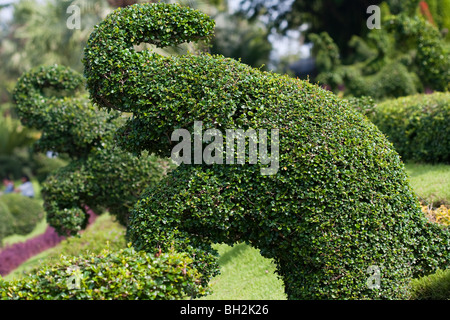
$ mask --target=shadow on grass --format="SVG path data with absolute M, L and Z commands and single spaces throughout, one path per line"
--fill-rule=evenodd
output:
M 220 266 L 223 266 L 227 264 L 234 259 L 235 259 L 242 254 L 243 254 L 250 249 L 250 247 L 244 243 L 238 243 L 240 244 L 235 244 L 231 249 L 224 253 L 219 256 L 218 262 Z

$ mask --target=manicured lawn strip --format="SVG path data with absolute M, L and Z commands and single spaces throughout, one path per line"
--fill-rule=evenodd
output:
M 450 204 L 450 165 L 446 164 L 437 164 L 433 165 L 429 164 L 423 164 L 409 163 L 404 166 L 410 178 L 410 183 L 414 190 L 421 200 L 425 201 L 428 204 L 432 203 L 434 207 L 438 207 L 442 204 Z
M 205 300 L 286 300 L 283 283 L 274 272 L 275 266 L 272 260 L 262 257 L 257 249 L 243 243 L 232 246 L 224 244 L 218 244 L 214 245 L 220 254 L 219 263 L 221 270 L 221 274 L 215 277 L 210 283 L 213 290 L 212 294 L 201 298 Z

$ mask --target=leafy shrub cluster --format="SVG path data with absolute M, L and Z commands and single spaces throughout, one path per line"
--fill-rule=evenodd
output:
M 385 24 L 387 31 L 395 35 L 395 42 L 398 47 L 404 46 L 408 47 L 411 42 L 415 44 L 415 55 L 413 59 L 418 75 L 423 83 L 438 91 L 448 91 L 450 88 L 450 56 L 449 48 L 444 42 L 438 29 L 418 16 L 411 18 L 404 15 L 392 16 Z
M 141 251 L 135 251 L 132 247 L 116 251 L 105 250 L 100 253 L 85 254 L 75 257 L 62 256 L 58 264 L 50 266 L 45 266 L 37 272 L 21 279 L 9 282 L 3 281 L 0 277 L 0 299 L 7 300 L 125 300 L 131 299 L 170 300 L 191 297 L 205 293 L 205 289 L 200 285 L 198 280 L 199 274 L 190 267 L 192 260 L 185 254 L 165 252 L 156 257 Z
M 14 234 L 25 235 L 31 232 L 35 227 L 44 217 L 44 210 L 41 204 L 38 200 L 25 197 L 20 194 L 11 193 L 9 194 L 5 194 L 0 197 L 0 208 L 3 207 L 0 211 L 0 217 L 2 224 L 0 228 L 0 240 L 5 237 Z
M 403 160 L 410 160 L 418 162 L 433 163 L 450 163 L 450 128 L 447 121 L 450 117 L 450 93 L 436 92 L 432 94 L 421 94 L 389 100 L 376 104 L 369 100 L 352 100 L 353 105 L 365 114 L 388 138 L 393 144 L 398 153 L 402 156 Z
M 412 276 L 429 273 L 448 262 L 450 245 L 448 232 L 427 221 L 411 188 L 400 157 L 386 137 L 371 123 L 347 103 L 331 93 L 304 81 L 258 70 L 222 56 L 205 54 L 164 57 L 150 51 L 136 52 L 132 47 L 144 41 L 161 47 L 212 37 L 214 23 L 205 15 L 189 8 L 160 3 L 133 5 L 112 13 L 94 29 L 85 48 L 85 75 L 91 99 L 103 109 L 134 113 L 117 132 L 119 143 L 128 150 L 138 152 L 144 150 L 163 156 L 170 156 L 173 143 L 169 138 L 176 128 L 185 128 L 192 134 L 194 121 L 202 121 L 203 129 L 279 129 L 279 171 L 273 175 L 261 175 L 262 163 L 239 165 L 182 164 L 155 186 L 146 190 L 131 212 L 127 236 L 137 250 L 144 250 L 150 254 L 173 247 L 177 251 L 188 253 L 194 260 L 193 266 L 202 274 L 202 284 L 218 272 L 217 253 L 210 245 L 215 242 L 235 243 L 244 241 L 259 249 L 263 256 L 273 258 L 289 299 L 329 299 L 404 298 Z M 381 283 L 379 288 L 367 287 L 368 268 L 375 265 L 381 268 Z
M 123 120 L 118 113 L 101 111 L 89 102 L 84 91 L 84 80 L 82 75 L 66 67 L 60 66 L 41 66 L 23 74 L 17 83 L 13 96 L 17 112 L 23 124 L 32 128 L 42 131 L 42 135 L 35 145 L 35 150 L 43 152 L 52 151 L 69 159 L 67 165 L 56 163 L 58 169 L 51 174 L 45 173 L 46 179 L 42 185 L 42 194 L 48 222 L 60 235 L 73 235 L 86 227 L 88 221 L 87 206 L 99 214 L 108 209 L 122 224 L 127 225 L 128 210 L 142 190 L 150 184 L 160 179 L 166 169 L 167 162 L 148 154 L 142 154 L 139 158 L 114 146 L 113 134 Z

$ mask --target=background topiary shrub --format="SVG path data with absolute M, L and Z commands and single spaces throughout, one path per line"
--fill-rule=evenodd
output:
M 189 267 L 192 261 L 186 254 L 174 253 L 164 253 L 157 257 L 143 252 L 136 252 L 132 247 L 112 252 L 108 250 L 95 254 L 85 254 L 75 257 L 62 256 L 59 263 L 51 266 L 47 266 L 20 279 L 9 282 L 0 279 L 0 299 L 5 300 L 140 300 L 168 300 L 181 299 L 205 293 L 205 289 L 197 281 L 199 274 Z
M 85 75 L 91 99 L 104 109 L 134 113 L 117 133 L 121 145 L 131 151 L 147 150 L 161 156 L 170 156 L 174 143 L 170 138 L 175 129 L 184 128 L 192 134 L 194 121 L 202 121 L 203 129 L 257 129 L 279 129 L 279 167 L 275 175 L 261 175 L 262 163 L 250 164 L 246 156 L 246 165 L 182 164 L 159 183 L 144 193 L 131 212 L 127 236 L 136 249 L 153 253 L 173 247 L 194 257 L 194 267 L 203 274 L 202 281 L 206 282 L 218 272 L 216 253 L 210 245 L 215 242 L 235 243 L 244 241 L 259 249 L 264 257 L 273 258 L 289 299 L 394 299 L 406 297 L 411 277 L 448 264 L 450 244 L 448 232 L 428 223 L 410 186 L 402 162 L 392 145 L 378 129 L 345 101 L 326 91 L 307 82 L 255 69 L 231 59 L 206 54 L 163 57 L 151 51 L 136 52 L 132 47 L 144 41 L 160 47 L 211 37 L 214 24 L 208 16 L 197 11 L 176 5 L 158 4 L 134 5 L 115 11 L 94 29 L 85 48 Z M 373 276 L 374 266 L 380 269 L 380 286 L 368 285 Z
M 2 242 L 4 238 L 10 235 L 13 229 L 14 218 L 13 217 L 7 206 L 3 201 L 2 203 L 2 199 L 0 196 L 0 247 L 2 246 Z
M 154 156 L 144 153 L 137 157 L 116 147 L 113 141 L 113 134 L 123 121 L 118 112 L 108 112 L 99 110 L 89 102 L 84 91 L 84 81 L 83 76 L 67 67 L 59 66 L 41 66 L 23 74 L 17 83 L 13 96 L 18 115 L 23 124 L 42 131 L 42 136 L 34 146 L 35 150 L 43 152 L 50 151 L 63 155 L 68 161 L 61 168 L 61 162 L 57 164 L 58 169 L 51 174 L 46 173 L 46 179 L 42 184 L 42 194 L 48 222 L 60 235 L 73 235 L 87 226 L 89 216 L 87 212 L 88 206 L 100 215 L 107 209 L 122 225 L 127 225 L 129 209 L 144 188 L 159 180 L 168 168 L 168 162 L 158 159 Z
M 14 221 L 8 234 L 14 234 L 25 235 L 31 232 L 36 226 L 44 217 L 44 210 L 41 204 L 38 200 L 29 198 L 21 195 L 22 194 L 9 193 L 11 194 L 5 194 L 1 196 L 0 201 L 4 203 L 7 207 L 12 216 Z
M 58 156 L 53 157 L 49 157 L 42 153 L 37 152 L 33 154 L 32 158 L 35 165 L 34 170 L 36 179 L 40 184 L 44 182 L 48 175 L 49 175 L 58 169 L 67 165 L 68 163 L 68 159 L 64 159 Z
M 404 160 L 410 160 L 418 162 L 435 163 L 450 163 L 450 128 L 448 124 L 450 117 L 450 93 L 436 92 L 432 94 L 421 94 L 389 100 L 376 104 L 368 102 L 371 108 L 367 108 L 363 111 L 369 118 L 388 138 L 393 144 L 395 148 Z
M 350 97 L 370 96 L 378 101 L 426 92 L 430 89 L 437 91 L 450 91 L 450 60 L 449 47 L 439 27 L 431 23 L 421 15 L 417 1 L 408 1 L 412 4 L 398 6 L 391 2 L 389 7 L 384 1 L 380 6 L 381 12 L 381 28 L 370 30 L 364 38 L 354 35 L 348 44 L 353 49 L 354 55 L 346 58 L 344 63 L 336 58 L 338 50 L 333 40 L 326 32 L 310 35 L 314 45 L 313 53 L 316 58 L 318 75 L 315 80 L 330 87 L 334 91 L 342 90 L 341 94 Z M 392 8 L 395 15 L 390 14 Z

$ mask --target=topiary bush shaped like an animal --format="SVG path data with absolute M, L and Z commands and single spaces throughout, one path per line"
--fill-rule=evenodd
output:
M 195 159 L 196 152 L 192 153 L 192 164 L 182 163 L 156 186 L 148 189 L 136 204 L 130 215 L 127 237 L 137 249 L 152 252 L 164 251 L 171 247 L 187 252 L 193 257 L 205 283 L 218 272 L 217 253 L 210 244 L 217 242 L 229 243 L 246 242 L 259 249 L 263 256 L 273 258 L 289 299 L 328 299 L 405 298 L 411 277 L 446 266 L 448 260 L 449 233 L 426 221 L 408 181 L 402 162 L 390 143 L 377 128 L 335 95 L 307 82 L 255 69 L 231 59 L 205 54 L 164 57 L 149 50 L 137 52 L 133 47 L 143 42 L 163 47 L 190 41 L 209 40 L 213 35 L 214 22 L 203 13 L 186 7 L 160 3 L 134 5 L 115 11 L 94 29 L 85 48 L 85 75 L 91 99 L 102 108 L 130 112 L 134 114 L 117 133 L 117 139 L 125 149 L 135 152 L 147 151 L 168 158 L 177 142 L 171 141 L 175 129 L 187 129 L 190 134 L 194 133 L 196 121 L 201 122 L 203 130 L 216 129 L 225 135 L 225 129 L 266 129 L 272 141 L 278 129 L 279 147 L 278 170 L 273 174 L 261 174 L 269 166 L 261 161 L 254 163 L 245 156 L 245 164 L 207 163 Z M 207 139 L 199 142 L 195 131 L 193 145 L 208 148 Z
M 163 167 L 168 162 L 159 160 L 154 156 L 145 155 L 139 158 L 115 146 L 112 134 L 120 127 L 122 120 L 119 113 L 102 111 L 91 104 L 84 90 L 85 81 L 82 74 L 63 66 L 41 66 L 23 74 L 17 83 L 13 95 L 17 112 L 23 124 L 41 131 L 42 135 L 33 148 L 37 151 L 51 151 L 70 156 L 70 162 L 49 175 L 43 184 L 42 194 L 48 222 L 61 235 L 74 235 L 86 227 L 89 219 L 88 206 L 100 215 L 107 209 L 123 225 L 127 225 L 129 208 L 133 205 L 144 188 L 160 179 L 164 172 Z

